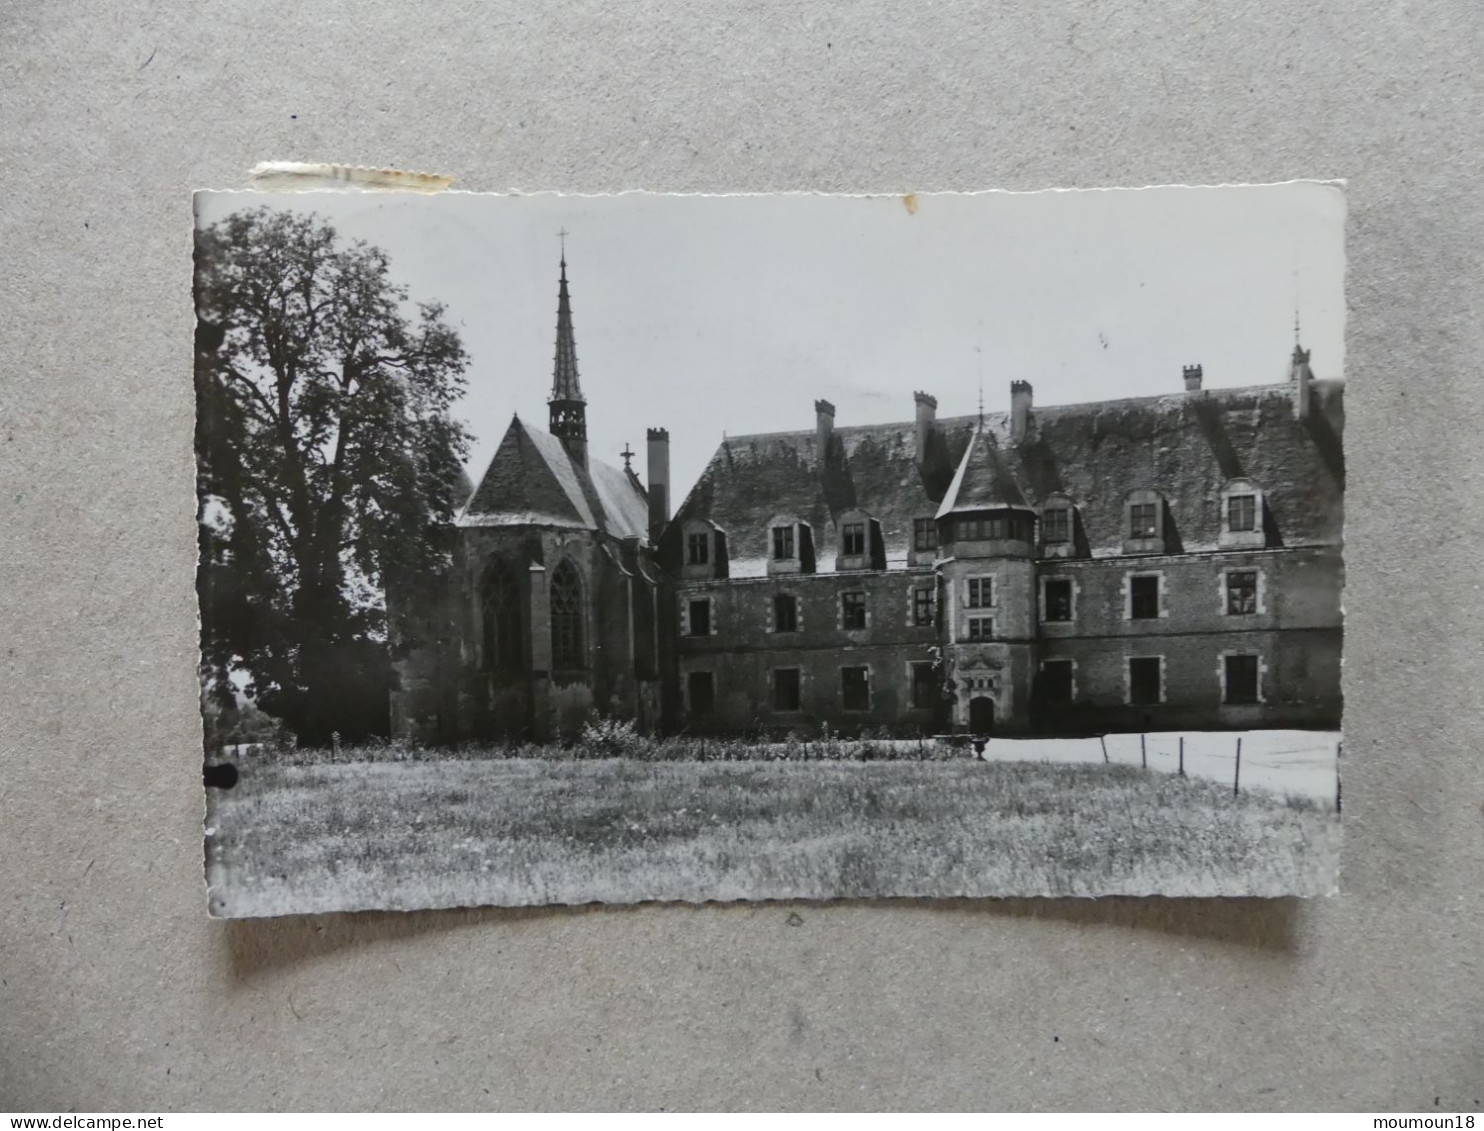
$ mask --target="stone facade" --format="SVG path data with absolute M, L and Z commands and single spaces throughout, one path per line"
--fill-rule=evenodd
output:
M 936 399 L 917 391 L 911 422 L 840 428 L 831 403 L 817 400 L 812 430 L 727 438 L 671 520 L 668 431 L 647 433 L 650 482 L 590 458 L 563 261 L 549 435 L 514 419 L 457 521 L 450 570 L 391 596 L 398 685 L 391 704 L 395 732 L 433 740 L 570 736 L 595 714 L 634 719 L 646 730 L 749 734 L 812 731 L 1080 733 L 1120 730 L 1339 726 L 1340 713 L 1343 382 L 1315 380 L 1306 351 L 1295 349 L 1287 383 L 1203 391 L 1199 366 L 1184 367 L 1181 390 L 1162 397 L 1036 408 L 1029 382 L 1012 383 L 1009 413 L 938 420 Z
M 1340 711 L 1343 383 L 1313 379 L 1307 352 L 1295 350 L 1291 380 L 1274 386 L 1203 391 L 1193 366 L 1182 372 L 1184 390 L 1168 397 L 1035 409 L 1030 384 L 1016 381 L 1009 414 L 937 422 L 934 399 L 918 392 L 914 422 L 836 430 L 833 405 L 817 403 L 815 431 L 728 438 L 660 542 L 660 564 L 675 580 L 676 666 L 671 724 L 696 731 L 862 730 L 1091 734 L 1099 731 L 1339 726 Z M 796 598 L 789 632 L 775 629 L 779 596 Z M 704 631 L 695 630 L 695 603 L 705 603 Z

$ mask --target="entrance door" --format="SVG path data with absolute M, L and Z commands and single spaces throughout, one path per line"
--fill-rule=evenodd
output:
M 995 705 L 993 699 L 985 696 L 976 696 L 969 701 L 969 724 L 971 733 L 977 736 L 990 734 L 993 730 L 995 718 Z

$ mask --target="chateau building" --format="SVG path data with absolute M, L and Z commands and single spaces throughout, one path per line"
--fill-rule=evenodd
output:
M 913 421 L 837 428 L 832 404 L 818 400 L 814 430 L 726 438 L 664 534 L 658 560 L 677 585 L 677 723 L 692 729 L 873 728 L 931 731 L 1092 733 L 1100 730 L 1339 726 L 1340 708 L 1343 381 L 1314 379 L 1308 352 L 1295 347 L 1287 380 L 1266 386 L 1205 390 L 1201 366 L 1187 366 L 1171 395 L 1038 408 L 1030 382 L 1012 382 L 1010 413 L 937 420 L 935 398 L 919 391 Z
M 1202 389 L 1202 367 L 1187 366 L 1170 395 L 1062 406 L 1035 406 L 1030 382 L 1011 382 L 1010 412 L 937 419 L 935 398 L 918 391 L 911 421 L 837 428 L 832 404 L 817 400 L 813 430 L 725 438 L 672 520 L 669 516 L 668 432 L 649 430 L 647 487 L 627 465 L 621 470 L 589 458 L 563 259 L 549 435 L 515 418 L 456 523 L 453 570 L 417 599 L 416 648 L 402 648 L 392 714 L 396 731 L 435 739 L 572 733 L 592 712 L 635 718 L 646 728 L 723 733 L 881 729 L 905 733 L 1091 733 L 1103 730 L 1338 727 L 1340 710 L 1343 381 L 1315 379 L 1308 352 L 1295 345 L 1286 381 L 1242 388 Z

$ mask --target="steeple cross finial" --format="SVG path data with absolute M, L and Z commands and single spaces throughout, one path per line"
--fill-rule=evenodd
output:
M 982 358 L 982 348 L 976 345 L 975 350 L 977 356 L 978 380 L 978 426 L 982 431 L 984 420 L 983 387 Z
M 620 454 L 624 460 L 625 466 L 625 471 L 631 470 L 631 460 L 636 453 L 633 452 L 628 442 L 626 440 L 625 448 Z
M 563 263 L 565 260 L 565 238 L 569 233 L 564 226 L 557 233 L 559 237 L 561 249 L 561 256 Z

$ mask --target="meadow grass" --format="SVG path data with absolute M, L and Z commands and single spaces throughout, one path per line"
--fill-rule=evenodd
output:
M 1341 835 L 1337 815 L 1318 805 L 1254 790 L 1236 797 L 1223 785 L 1120 766 L 954 761 L 680 761 L 424 758 L 405 761 L 246 765 L 235 789 L 210 791 L 206 871 L 214 915 L 249 916 L 377 908 L 892 896 L 1101 895 L 1313 895 L 1333 890 Z

